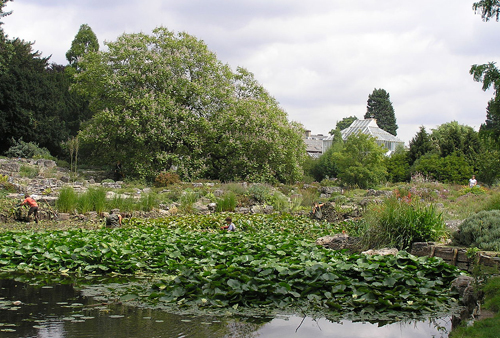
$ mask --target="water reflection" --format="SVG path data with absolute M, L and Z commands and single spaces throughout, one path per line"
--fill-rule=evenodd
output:
M 323 319 L 302 318 L 298 316 L 252 317 L 218 316 L 193 316 L 174 314 L 158 310 L 132 307 L 117 303 L 107 303 L 95 298 L 82 296 L 77 285 L 70 278 L 54 283 L 49 280 L 30 282 L 28 277 L 18 276 L 9 278 L 0 279 L 0 336 L 11 338 L 72 338 L 95 337 L 117 338 L 134 337 L 188 337 L 192 338 L 219 337 L 291 337 L 295 338 L 324 337 L 382 337 L 386 338 L 399 337 L 411 338 L 426 337 L 447 337 L 451 329 L 451 321 L 447 319 L 423 322 L 383 324 L 355 323 L 345 320 L 336 323 Z

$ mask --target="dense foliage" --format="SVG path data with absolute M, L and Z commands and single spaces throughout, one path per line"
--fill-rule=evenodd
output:
M 462 245 L 470 247 L 476 247 L 483 250 L 500 251 L 500 228 L 498 225 L 500 222 L 500 210 L 491 210 L 489 211 L 481 211 L 465 220 L 459 227 L 459 231 L 453 233 L 453 242 L 457 245 Z
M 87 118 L 89 113 L 84 101 L 75 94 L 69 92 L 70 79 L 65 75 L 63 66 L 48 63 L 48 58 L 42 58 L 40 53 L 32 49 L 33 44 L 19 39 L 10 40 L 4 37 L 0 41 L 0 59 L 10 60 L 4 64 L 0 73 L 0 152 L 6 151 L 11 145 L 11 139 L 17 140 L 22 139 L 27 142 L 34 142 L 47 149 L 54 155 L 62 155 L 61 142 L 66 140 L 70 135 L 75 135 L 79 128 L 81 122 Z
M 383 162 L 384 158 L 385 150 L 375 142 L 369 135 L 360 134 L 350 136 L 345 142 L 341 151 L 335 154 L 335 162 L 338 172 L 338 176 L 345 185 L 362 188 L 362 189 L 371 188 L 382 182 L 385 178 L 386 174 L 386 169 Z
M 402 311 L 412 316 L 446 310 L 453 303 L 448 292 L 449 284 L 459 271 L 435 258 L 419 258 L 403 253 L 396 256 L 380 256 L 350 255 L 322 248 L 309 239 L 324 232 L 323 226 L 310 220 L 283 215 L 246 217 L 242 215 L 235 221 L 240 231 L 234 233 L 220 232 L 219 227 L 223 220 L 224 214 L 217 216 L 192 216 L 150 221 L 132 220 L 126 228 L 86 231 L 82 230 L 33 232 L 7 232 L 0 234 L 0 266 L 1 270 L 46 271 L 69 273 L 145 273 L 151 276 L 149 280 L 116 291 L 123 301 L 133 300 L 166 306 L 221 309 L 234 308 L 277 308 L 290 311 L 298 309 L 340 312 L 345 316 L 360 312 L 370 318 L 396 318 Z
M 390 100 L 390 94 L 383 89 L 374 89 L 374 91 L 369 95 L 367 103 L 367 111 L 364 116 L 365 119 L 372 118 L 377 119 L 377 125 L 382 129 L 393 135 L 397 135 L 397 131 L 398 127 L 396 123 L 396 119 L 394 109 Z
M 69 64 L 75 71 L 79 71 L 79 59 L 89 52 L 97 52 L 99 49 L 99 45 L 98 40 L 95 34 L 92 30 L 88 24 L 82 24 L 79 29 L 79 30 L 71 44 L 71 48 L 67 51 L 66 56 L 67 61 L 68 60 Z
M 302 177 L 301 164 L 305 156 L 302 126 L 287 121 L 287 115 L 278 104 L 253 77 L 252 73 L 240 68 L 235 73 L 226 65 L 220 62 L 202 41 L 186 33 L 176 34 L 164 28 L 156 28 L 152 35 L 142 34 L 124 34 L 114 42 L 107 42 L 108 51 L 87 53 L 79 63 L 83 70 L 77 74 L 75 88 L 78 92 L 87 95 L 96 114 L 81 134 L 81 140 L 92 150 L 95 157 L 110 164 L 118 160 L 125 164 L 132 174 L 140 177 L 152 179 L 160 172 L 172 168 L 184 179 L 207 178 L 226 181 L 233 180 L 293 182 Z

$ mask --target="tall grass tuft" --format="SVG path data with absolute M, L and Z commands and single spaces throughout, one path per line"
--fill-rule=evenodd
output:
M 135 199 L 131 196 L 125 198 L 120 195 L 115 195 L 112 199 L 108 200 L 106 204 L 108 210 L 114 209 L 118 209 L 123 212 L 129 212 L 133 211 L 137 209 L 137 200 Z
M 410 195 L 403 197 L 397 195 L 386 199 L 382 204 L 374 204 L 369 207 L 365 215 L 367 229 L 362 238 L 363 247 L 372 248 L 395 247 L 401 250 L 409 250 L 414 242 L 436 241 L 446 235 L 446 230 L 445 225 L 441 213 L 437 212 L 434 205 L 425 205 L 418 199 L 412 200 Z
M 85 213 L 91 211 L 95 211 L 99 213 L 103 212 L 106 207 L 106 190 L 101 187 L 96 188 L 92 187 L 82 194 L 78 195 L 77 209 L 79 213 Z
M 97 188 L 93 188 L 89 189 L 87 193 L 89 194 L 93 202 L 94 212 L 95 210 L 98 214 L 106 210 L 106 191 L 103 187 L 99 187 Z
M 137 209 L 143 211 L 150 211 L 157 207 L 158 207 L 158 195 L 154 192 L 149 192 L 149 193 L 142 195 L 138 202 Z
M 59 212 L 66 213 L 71 213 L 77 208 L 78 200 L 78 196 L 74 189 L 71 187 L 63 187 L 60 191 L 58 197 L 56 201 L 56 207 Z
M 193 207 L 195 202 L 198 200 L 199 196 L 197 192 L 190 189 L 188 189 L 181 195 L 180 200 L 180 210 L 183 212 L 187 213 L 192 212 L 194 208 Z
M 217 202 L 216 211 L 220 212 L 227 211 L 231 212 L 235 210 L 237 203 L 237 199 L 236 194 L 232 191 L 227 191 L 221 198 L 217 198 Z

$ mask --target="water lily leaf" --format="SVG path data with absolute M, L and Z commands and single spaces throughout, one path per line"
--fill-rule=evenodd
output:
M 138 295 L 134 294 L 127 294 L 120 297 L 121 302 L 122 301 L 127 301 L 135 299 L 139 298 L 138 297 Z
M 383 284 L 384 286 L 393 287 L 396 282 L 396 279 L 392 277 L 386 277 L 383 282 Z

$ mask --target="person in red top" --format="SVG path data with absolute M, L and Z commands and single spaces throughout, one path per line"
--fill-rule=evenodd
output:
M 28 205 L 30 208 L 28 212 L 28 221 L 31 214 L 33 214 L 35 222 L 38 223 L 38 206 L 36 202 L 33 198 L 31 198 L 29 194 L 25 194 L 25 199 L 20 205 L 20 206 L 24 205 Z

